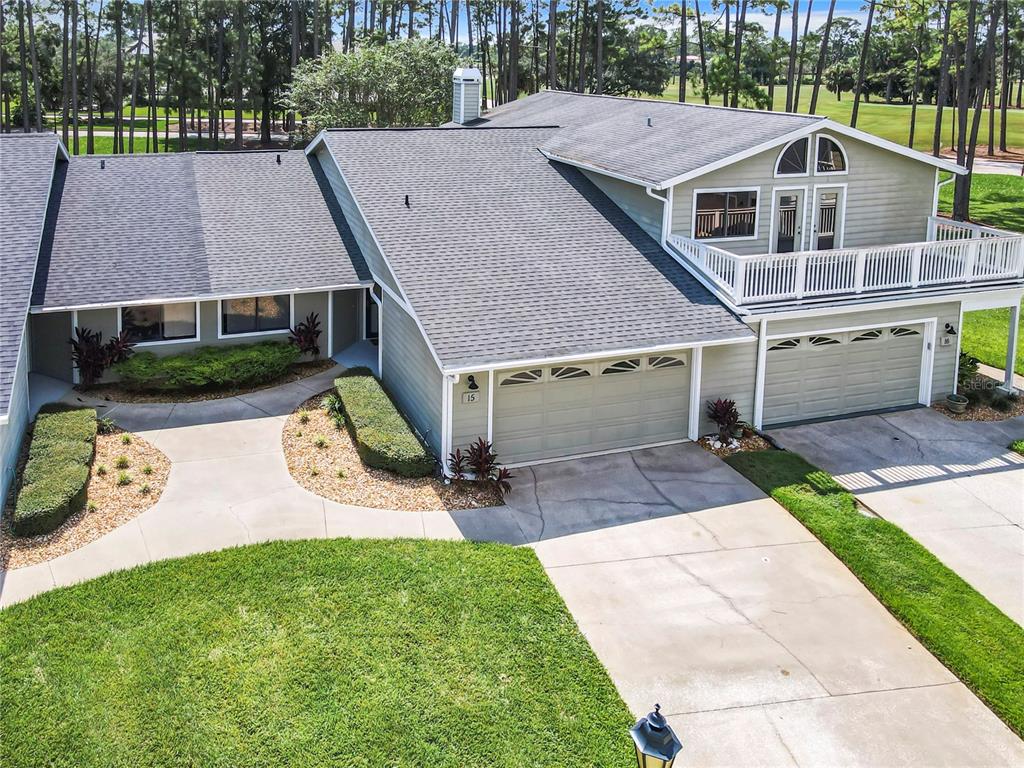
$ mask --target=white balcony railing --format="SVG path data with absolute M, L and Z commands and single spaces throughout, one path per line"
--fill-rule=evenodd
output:
M 927 242 L 778 254 L 738 255 L 699 241 L 673 234 L 668 237 L 669 245 L 699 269 L 738 305 L 924 287 L 946 284 L 963 284 L 1021 279 L 1024 275 L 1024 235 L 930 216 Z

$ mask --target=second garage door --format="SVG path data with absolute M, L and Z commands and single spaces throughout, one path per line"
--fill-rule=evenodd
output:
M 514 371 L 499 371 L 495 375 L 493 442 L 503 463 L 514 464 L 683 439 L 687 434 L 689 399 L 689 351 L 653 356 L 640 356 L 557 366 L 540 366 Z
M 918 402 L 922 358 L 923 326 L 877 328 L 851 332 L 801 336 L 773 340 L 768 343 L 765 376 L 764 423 L 768 425 L 829 417 L 914 404 Z

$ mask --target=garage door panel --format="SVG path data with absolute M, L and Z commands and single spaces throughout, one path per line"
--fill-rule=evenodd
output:
M 812 336 L 792 337 L 799 340 L 799 347 L 767 351 L 763 422 L 770 424 L 843 415 L 844 414 L 917 403 L 924 329 L 918 325 L 915 335 L 895 336 L 886 328 L 875 338 L 863 338 L 863 331 L 828 335 L 840 342 L 816 346 L 811 342 Z

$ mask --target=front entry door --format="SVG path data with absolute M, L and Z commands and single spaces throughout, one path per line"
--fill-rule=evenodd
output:
M 815 203 L 814 250 L 829 250 L 838 247 L 841 241 L 842 213 L 841 214 L 843 189 L 835 188 L 825 188 L 816 190 Z
M 776 219 L 774 223 L 775 234 L 774 253 L 787 253 L 802 250 L 802 231 L 804 203 L 803 190 L 780 190 L 775 193 L 775 203 Z

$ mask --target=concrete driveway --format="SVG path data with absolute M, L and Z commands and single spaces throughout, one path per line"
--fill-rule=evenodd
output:
M 532 546 L 634 715 L 646 714 L 658 701 L 685 743 L 681 764 L 688 766 L 935 766 L 1000 766 L 1024 763 L 1024 744 L 897 622 L 841 563 L 782 508 L 722 462 L 693 444 L 675 446 L 518 469 L 514 489 L 505 508 L 452 514 L 463 533 L 471 538 L 492 538 Z
M 1024 438 L 1024 417 L 998 422 L 956 422 L 931 409 L 922 409 L 786 428 L 772 432 L 780 443 L 826 469 L 876 513 L 904 529 L 1018 623 L 1024 624 L 1024 457 L 1006 449 L 1012 440 Z

